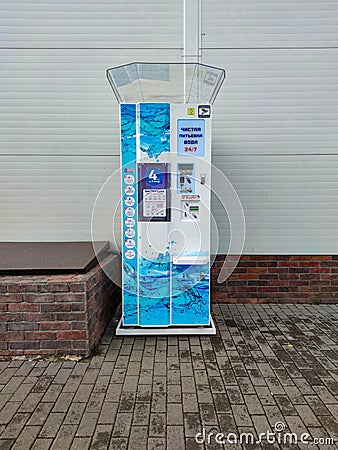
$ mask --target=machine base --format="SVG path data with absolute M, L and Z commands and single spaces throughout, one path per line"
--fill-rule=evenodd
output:
M 143 336 L 156 335 L 160 336 L 181 335 L 216 335 L 216 330 L 215 325 L 211 316 L 210 318 L 210 326 L 195 326 L 187 327 L 189 326 L 182 327 L 178 326 L 166 327 L 147 327 L 129 326 L 127 327 L 122 325 L 122 316 L 116 329 L 116 336 Z

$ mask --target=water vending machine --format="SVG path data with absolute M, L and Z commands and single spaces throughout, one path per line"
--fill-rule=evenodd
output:
M 221 69 L 201 64 L 167 64 L 134 63 L 107 70 L 107 77 L 120 106 L 121 167 L 122 264 L 122 317 L 116 334 L 214 334 L 215 330 L 210 313 L 210 216 L 211 178 L 211 134 L 212 104 L 225 78 L 225 72 Z

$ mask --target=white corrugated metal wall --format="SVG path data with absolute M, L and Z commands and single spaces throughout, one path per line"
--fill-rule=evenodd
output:
M 247 231 L 244 254 L 338 254 L 338 21 L 338 4 L 336 0 L 312 1 L 296 0 L 283 2 L 279 0 L 202 0 L 202 62 L 223 67 L 227 70 L 227 78 L 214 107 L 213 140 L 214 162 L 229 177 L 241 199 L 246 217 Z M 226 216 L 217 208 L 213 208 L 221 233 L 221 251 L 226 251 L 229 233 Z
M 119 163 L 117 106 L 105 77 L 105 68 L 137 60 L 152 61 L 181 61 L 183 41 L 183 0 L 101 0 L 94 2 L 87 0 L 2 0 L 0 7 L 0 240 L 90 240 L 90 215 L 95 197 L 105 179 Z M 337 253 L 338 123 L 338 5 L 336 0 L 283 2 L 275 0 L 202 0 L 202 62 L 226 68 L 228 76 L 214 107 L 214 161 L 234 184 L 243 204 L 247 222 L 246 253 L 330 253 Z M 228 237 L 226 215 L 213 208 L 221 233 L 220 252 L 226 252 Z
M 106 68 L 137 60 L 152 61 L 180 61 L 183 45 L 181 0 L 99 0 L 94 2 L 87 0 L 1 0 L 0 6 L 0 241 L 91 240 L 91 212 L 97 194 L 103 182 L 119 165 L 119 139 L 118 106 L 105 76 Z M 105 229 L 112 228 L 108 221 Z

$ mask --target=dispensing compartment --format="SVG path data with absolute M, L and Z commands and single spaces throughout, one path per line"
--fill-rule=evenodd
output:
M 209 257 L 202 255 L 184 255 L 173 258 L 172 273 L 172 325 L 185 325 L 189 324 L 204 325 L 208 325 L 210 321 L 209 313 L 210 309 L 209 294 L 210 290 L 209 283 Z

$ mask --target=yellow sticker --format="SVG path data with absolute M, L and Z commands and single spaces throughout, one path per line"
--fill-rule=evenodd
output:
M 194 115 L 195 115 L 195 108 L 188 108 L 188 114 L 189 116 Z

